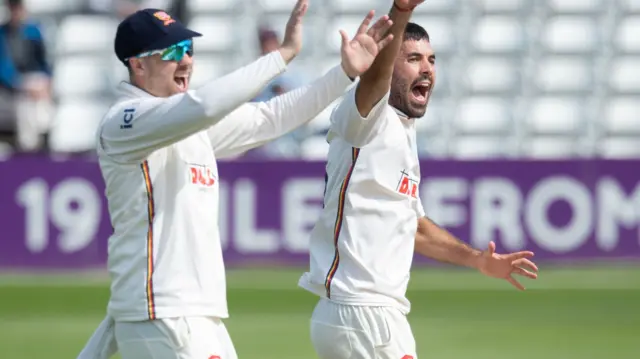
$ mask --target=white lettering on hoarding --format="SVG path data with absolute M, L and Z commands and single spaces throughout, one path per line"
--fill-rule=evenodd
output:
M 541 248 L 557 253 L 566 253 L 580 248 L 587 240 L 592 231 L 592 225 L 593 221 L 591 197 L 587 188 L 581 183 L 571 177 L 553 176 L 544 179 L 536 184 L 529 194 L 525 211 L 525 222 L 532 238 Z M 557 227 L 548 221 L 548 214 L 550 206 L 558 200 L 564 200 L 571 208 L 571 218 L 568 224 L 562 227 Z
M 529 238 L 542 248 L 557 253 L 564 253 L 573 251 L 585 244 L 590 236 L 594 236 L 599 249 L 611 251 L 618 246 L 620 239 L 620 228 L 640 231 L 640 183 L 636 184 L 635 188 L 628 196 L 624 191 L 616 179 L 611 177 L 604 177 L 596 183 L 595 193 L 591 193 L 584 183 L 570 177 L 552 176 L 539 180 L 528 193 L 524 193 L 512 180 L 502 177 L 482 178 L 470 183 L 462 178 L 431 178 L 423 180 L 422 199 L 426 213 L 444 227 L 453 228 L 468 224 L 470 228 L 470 238 L 466 238 L 477 248 L 484 248 L 490 240 L 497 241 L 497 233 L 501 234 L 501 243 L 509 250 L 521 250 L 526 248 L 525 233 L 529 233 Z M 550 206 L 558 201 L 564 201 L 570 208 L 569 222 L 559 228 L 549 221 Z M 470 196 L 469 213 L 465 213 L 465 208 L 452 202 L 463 202 Z M 465 219 L 462 224 L 456 217 Z
M 256 185 L 250 179 L 242 179 L 237 181 L 233 187 L 233 203 L 234 209 L 233 213 L 234 231 L 234 244 L 238 252 L 246 254 L 253 253 L 274 253 L 279 250 L 280 244 L 279 233 L 271 229 L 257 229 L 257 218 L 258 212 L 256 207 L 257 197 Z
M 99 228 L 102 217 L 101 201 L 97 190 L 92 183 L 82 178 L 72 177 L 58 183 L 50 189 L 45 181 L 40 178 L 34 178 L 27 181 L 20 186 L 16 194 L 16 201 L 25 211 L 24 229 L 25 233 L 25 246 L 31 253 L 41 253 L 47 249 L 51 235 L 49 229 L 51 223 L 59 232 L 55 242 L 61 253 L 72 253 L 83 250 L 94 240 Z
M 454 178 L 428 178 L 423 180 L 420 190 L 420 195 L 426 214 L 434 221 L 445 227 L 457 227 L 463 225 L 467 222 L 468 218 L 465 206 L 460 203 L 451 203 L 465 200 L 468 196 L 468 183 L 465 179 L 453 177 Z
M 421 184 L 421 197 L 427 215 L 443 227 L 453 229 L 467 225 L 469 229 L 469 240 L 475 248 L 485 248 L 488 242 L 499 239 L 506 249 L 516 251 L 527 247 L 526 237 L 543 249 L 557 253 L 567 253 L 582 247 L 592 235 L 601 250 L 612 251 L 620 244 L 621 230 L 640 230 L 640 182 L 627 193 L 616 178 L 606 176 L 597 181 L 593 192 L 583 183 L 573 178 L 564 176 L 549 176 L 541 179 L 527 192 L 523 192 L 511 179 L 503 177 L 485 177 L 472 181 L 459 177 L 425 178 Z M 260 182 L 244 178 L 231 183 L 220 181 L 220 237 L 223 248 L 231 246 L 240 253 L 273 253 L 283 250 L 302 254 L 308 251 L 310 231 L 321 213 L 323 186 L 323 178 L 298 178 L 287 180 L 279 190 L 281 202 L 263 206 L 279 212 L 273 218 L 280 218 L 279 222 L 264 223 L 264 228 L 259 228 L 258 191 L 272 191 L 272 188 L 260 188 Z M 109 220 L 102 212 L 101 194 L 92 183 L 84 179 L 71 177 L 51 187 L 41 177 L 27 180 L 17 190 L 15 200 L 24 211 L 25 246 L 31 253 L 41 253 L 54 244 L 62 253 L 74 253 L 86 248 L 95 240 L 102 220 Z M 570 209 L 567 214 L 568 222 L 563 224 L 552 223 L 549 218 L 550 207 L 558 201 L 565 202 Z M 52 237 L 51 228 L 58 236 Z
M 323 179 L 294 179 L 286 182 L 282 189 L 282 207 L 281 218 L 283 233 L 283 244 L 287 250 L 296 253 L 303 253 L 308 252 L 309 244 L 309 232 L 321 214 L 322 206 L 321 202 L 314 204 L 312 201 L 321 201 L 324 185 Z
M 101 219 L 101 203 L 97 191 L 91 183 L 81 178 L 70 178 L 56 185 L 51 192 L 50 198 L 51 208 L 51 218 L 52 222 L 60 231 L 58 238 L 58 247 L 62 253 L 71 253 L 82 250 L 90 244 L 94 239 L 99 227 Z M 73 203 L 77 204 L 77 209 L 72 208 Z
M 470 225 L 471 244 L 477 248 L 486 248 L 497 232 L 501 233 L 501 242 L 506 249 L 513 251 L 521 249 L 525 246 L 525 238 L 523 229 L 520 225 L 520 210 L 523 201 L 521 192 L 512 181 L 505 178 L 481 178 L 474 183 L 471 204 L 472 221 Z
M 610 251 L 616 248 L 619 238 L 619 232 L 620 226 L 626 229 L 632 229 L 640 224 L 640 183 L 637 183 L 631 194 L 628 197 L 615 178 L 609 177 L 605 177 L 599 181 L 596 189 L 599 208 L 598 215 L 597 240 L 598 246 L 604 250 Z
M 28 250 L 33 253 L 39 253 L 44 251 L 48 245 L 49 237 L 49 219 L 48 198 L 49 193 L 48 186 L 45 180 L 38 178 L 34 178 L 21 185 L 17 191 L 16 196 L 16 202 L 25 209 L 25 218 L 24 222 L 25 238 L 25 243 Z

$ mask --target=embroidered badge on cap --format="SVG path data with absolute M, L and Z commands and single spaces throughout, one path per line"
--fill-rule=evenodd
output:
M 164 11 L 161 11 L 154 13 L 154 16 L 160 20 L 163 21 L 164 25 L 167 26 L 170 24 L 175 22 L 175 20 L 171 18 L 171 16 L 165 12 Z

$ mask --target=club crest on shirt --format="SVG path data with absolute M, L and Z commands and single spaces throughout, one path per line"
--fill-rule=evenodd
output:
M 209 188 L 214 186 L 216 182 L 216 176 L 211 168 L 207 166 L 201 165 L 189 165 L 189 179 L 191 184 L 201 187 Z
M 410 196 L 417 199 L 418 193 L 418 186 L 419 182 L 417 179 L 413 178 L 408 174 L 406 170 L 401 170 L 401 177 L 399 181 L 396 189 L 399 193 Z

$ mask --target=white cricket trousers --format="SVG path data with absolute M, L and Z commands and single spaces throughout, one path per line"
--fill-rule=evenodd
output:
M 311 339 L 315 350 L 320 359 L 417 359 L 415 340 L 407 318 L 401 311 L 392 307 L 383 307 L 348 305 L 339 304 L 322 297 L 313 312 L 311 323 Z
M 115 322 L 115 336 L 122 359 L 237 359 L 237 355 L 226 328 L 220 319 L 209 317 L 185 317 L 141 322 Z
M 122 359 L 237 359 L 237 355 L 230 337 L 223 323 L 220 319 L 212 317 L 185 317 L 136 322 L 115 322 L 107 316 L 96 331 L 83 350 L 78 359 L 109 359 L 116 351 L 120 353 Z

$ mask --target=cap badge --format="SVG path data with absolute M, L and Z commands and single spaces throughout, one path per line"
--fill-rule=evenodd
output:
M 155 17 L 164 23 L 164 26 L 168 26 L 170 24 L 175 22 L 175 20 L 171 18 L 171 16 L 165 12 L 163 11 L 159 11 L 153 14 L 154 16 Z

